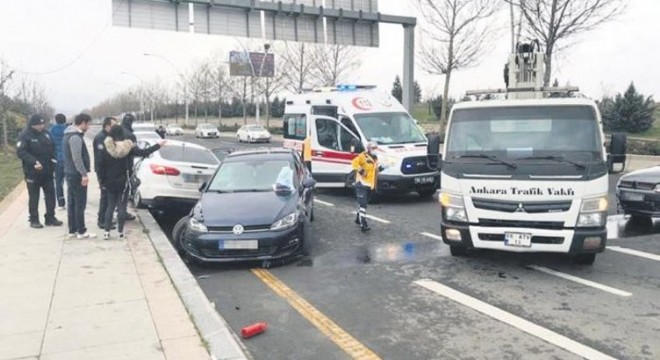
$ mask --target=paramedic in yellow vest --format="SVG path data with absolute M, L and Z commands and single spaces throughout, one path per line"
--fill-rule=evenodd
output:
M 359 154 L 352 162 L 352 167 L 356 172 L 355 188 L 358 205 L 358 210 L 355 221 L 356 224 L 361 226 L 361 230 L 364 232 L 371 230 L 367 223 L 366 216 L 367 207 L 371 193 L 376 188 L 377 175 L 379 168 L 375 152 L 379 146 L 376 141 L 370 141 L 367 145 L 367 150 Z
M 305 139 L 303 145 L 303 158 L 305 165 L 308 169 L 311 175 L 312 169 L 312 157 L 311 136 L 308 135 Z

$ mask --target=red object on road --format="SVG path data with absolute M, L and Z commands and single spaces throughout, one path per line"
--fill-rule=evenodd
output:
M 260 322 L 244 327 L 241 331 L 241 336 L 244 338 L 249 338 L 264 332 L 267 329 L 268 325 L 266 322 Z

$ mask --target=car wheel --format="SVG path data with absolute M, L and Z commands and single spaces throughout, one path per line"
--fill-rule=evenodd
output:
M 579 264 L 580 265 L 593 265 L 595 261 L 596 256 L 595 252 L 591 254 L 580 254 L 575 256 L 574 259 L 575 263 Z
M 179 220 L 175 225 L 172 232 L 172 243 L 174 248 L 180 255 L 184 251 L 181 245 L 182 240 L 183 242 L 183 237 L 187 228 L 188 216 L 185 216 Z
M 461 246 L 450 246 L 450 252 L 452 256 L 459 257 L 463 257 L 468 255 L 469 253 L 469 251 L 467 247 Z
M 237 136 L 237 139 L 238 143 L 242 143 L 242 141 L 240 137 L 241 136 Z
M 302 255 L 306 256 L 310 256 L 311 254 L 311 249 L 312 233 L 311 226 L 309 222 L 306 222 L 303 229 L 303 240 L 301 249 Z
M 247 141 L 248 139 L 248 143 L 252 143 L 252 140 L 250 136 L 248 136 Z
M 312 207 L 310 214 L 310 222 L 313 222 L 315 218 L 314 215 L 314 207 Z
M 428 199 L 434 197 L 432 196 L 436 193 L 436 189 L 428 189 L 424 190 L 421 190 L 417 191 L 420 197 L 424 199 Z
M 141 195 L 139 191 L 140 190 L 136 190 L 134 195 L 133 198 L 134 207 L 140 209 L 144 209 L 145 207 L 144 203 L 142 201 Z

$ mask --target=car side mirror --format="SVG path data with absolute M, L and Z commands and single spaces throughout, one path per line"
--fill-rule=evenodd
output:
M 200 191 L 198 192 L 202 192 L 206 189 L 207 185 L 207 182 L 203 182 L 198 189 Z
M 313 188 L 316 184 L 316 180 L 315 180 L 311 177 L 306 177 L 302 182 L 302 186 L 306 188 Z

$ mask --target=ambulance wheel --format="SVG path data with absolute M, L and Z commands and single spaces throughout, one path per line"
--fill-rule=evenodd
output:
M 436 189 L 428 189 L 424 190 L 421 190 L 417 191 L 420 197 L 424 199 L 427 199 L 433 197 L 433 196 L 436 192 Z
M 574 259 L 575 263 L 579 264 L 580 265 L 593 265 L 595 261 L 596 256 L 595 252 L 591 254 L 580 254 L 575 256 Z
M 463 246 L 450 246 L 450 252 L 452 256 L 459 257 L 463 257 L 468 255 L 468 248 Z

